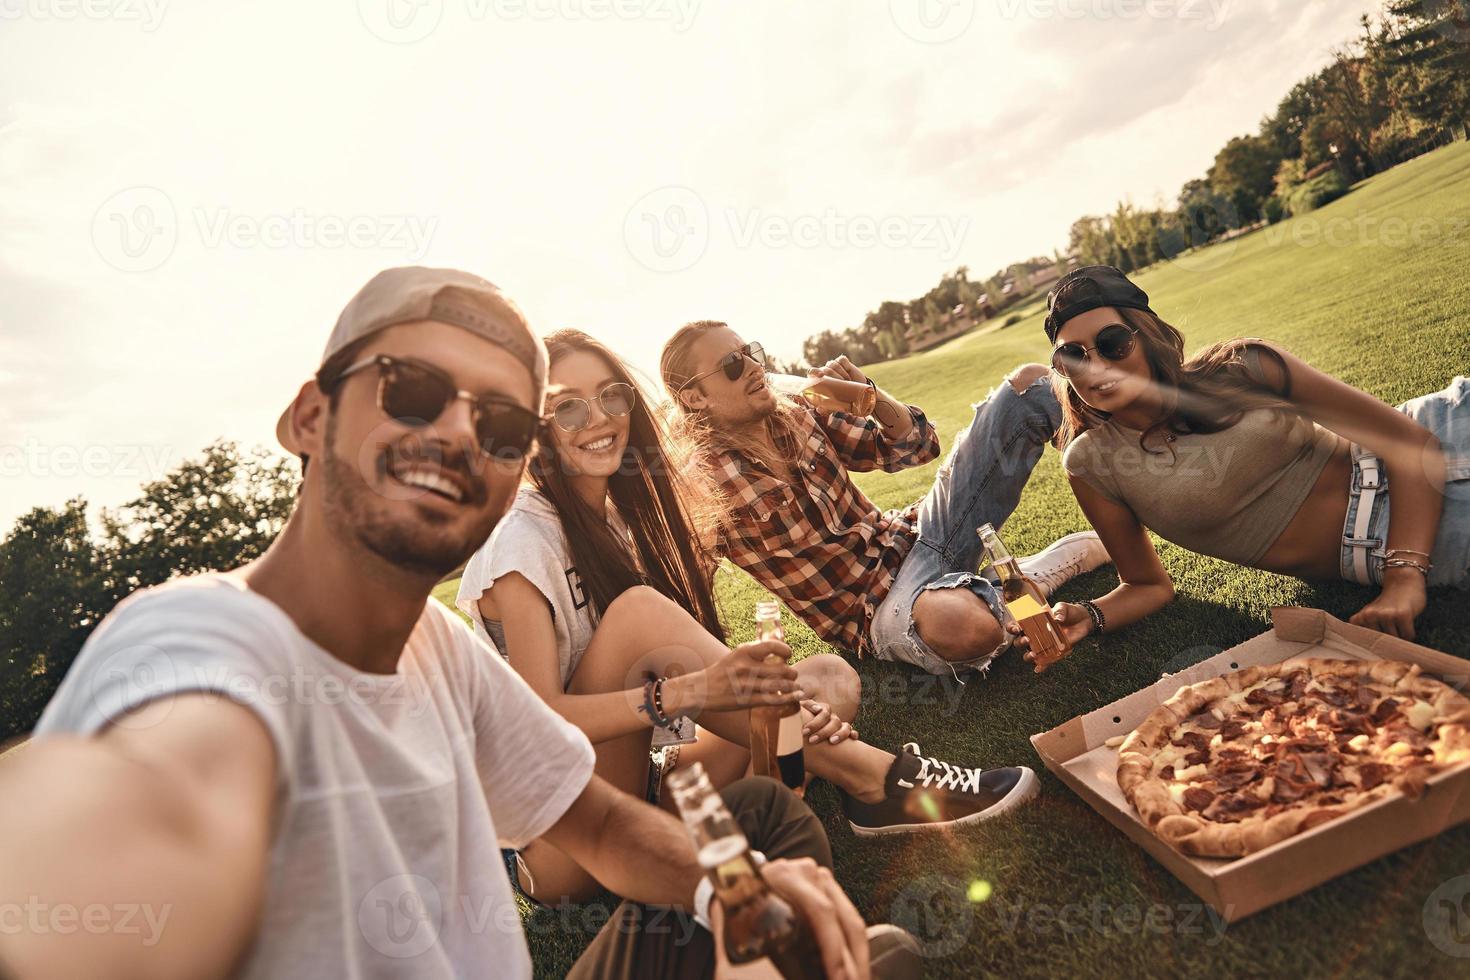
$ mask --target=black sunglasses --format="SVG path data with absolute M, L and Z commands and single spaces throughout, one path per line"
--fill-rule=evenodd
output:
M 479 395 L 459 390 L 449 376 L 432 367 L 379 354 L 352 365 L 337 376 L 337 382 L 370 367 L 378 368 L 377 404 L 379 409 L 399 423 L 412 428 L 420 428 L 432 424 L 456 399 L 470 402 L 473 423 L 479 445 L 486 454 L 509 459 L 519 459 L 528 452 L 534 441 L 540 420 L 536 414 L 508 397 L 494 394 Z
M 1052 368 L 1066 379 L 1087 366 L 1089 352 L 1095 351 L 1104 359 L 1116 362 L 1127 358 L 1136 347 L 1136 331 L 1132 327 L 1121 324 L 1112 324 L 1099 331 L 1095 338 L 1095 346 L 1087 347 L 1077 342 L 1064 343 L 1055 348 L 1052 355 Z
M 679 391 L 682 391 L 704 379 L 722 371 L 728 381 L 737 381 L 744 373 L 746 360 L 752 360 L 759 366 L 764 367 L 764 350 L 760 343 L 748 343 L 724 356 L 713 370 L 690 379 L 680 386 Z
M 550 417 L 557 427 L 566 432 L 575 433 L 587 428 L 591 420 L 591 404 L 587 398 L 573 397 L 557 403 L 552 410 Z M 632 385 L 622 382 L 616 382 L 606 386 L 594 396 L 604 415 L 610 417 L 623 417 L 630 414 L 637 401 L 637 393 Z

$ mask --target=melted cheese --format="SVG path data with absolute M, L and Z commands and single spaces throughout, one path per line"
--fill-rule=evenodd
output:
M 1408 723 L 1416 729 L 1425 730 L 1431 725 L 1435 716 L 1435 710 L 1433 706 L 1421 700 L 1417 700 L 1404 711 Z
M 1348 741 L 1347 745 L 1352 749 L 1360 752 L 1367 748 L 1371 740 L 1369 735 L 1365 734 L 1360 734 L 1353 737 Z
M 1170 795 L 1174 802 L 1182 805 L 1184 794 L 1186 790 L 1185 786 L 1181 784 L 1174 784 L 1167 787 Z
M 1207 770 L 1206 764 L 1198 764 L 1181 770 L 1176 771 L 1175 780 L 1182 783 L 1205 776 Z

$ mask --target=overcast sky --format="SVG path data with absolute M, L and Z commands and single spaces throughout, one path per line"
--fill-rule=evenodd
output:
M 662 340 L 683 321 L 719 317 L 788 359 L 811 332 L 854 325 L 882 300 L 918 296 L 957 264 L 985 276 L 1003 264 L 1064 245 L 1071 221 L 1128 197 L 1141 204 L 1170 201 L 1231 136 L 1252 132 L 1294 81 L 1323 65 L 1373 0 L 707 0 L 0 0 L 0 534 L 25 509 L 80 494 L 109 507 L 218 436 L 271 446 L 274 419 L 315 366 L 336 313 L 361 283 L 384 266 L 419 263 L 463 267 L 499 283 L 521 302 L 539 330 L 581 326 L 651 371 Z

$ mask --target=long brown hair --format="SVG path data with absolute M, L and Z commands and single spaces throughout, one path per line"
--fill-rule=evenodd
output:
M 769 439 L 762 439 L 758 427 L 714 426 L 703 411 L 691 410 L 679 396 L 695 375 L 692 347 L 708 331 L 729 327 L 725 322 L 702 320 L 685 324 L 666 342 L 661 355 L 660 368 L 662 379 L 672 399 L 671 424 L 680 437 L 707 454 L 734 452 L 774 473 L 781 473 L 788 467 L 800 442 L 799 409 L 788 399 L 778 396 L 776 409 L 763 420 L 764 433 Z
M 632 536 L 633 550 L 610 529 L 607 522 L 569 485 L 567 472 L 549 435 L 538 440 L 538 451 L 528 467 L 533 485 L 549 499 L 559 514 L 574 565 L 600 618 L 617 597 L 634 586 L 647 585 L 675 601 L 720 641 L 726 637 L 712 595 L 710 574 L 715 564 L 695 533 L 696 488 L 682 477 L 667 435 L 651 408 L 647 393 L 625 363 L 606 346 L 582 331 L 564 328 L 545 338 L 551 366 L 574 352 L 589 352 L 605 361 L 616 380 L 632 385 L 639 393 L 629 417 L 629 437 L 620 466 L 608 481 L 608 496 Z
M 1166 394 L 1167 415 L 1149 427 L 1140 437 L 1140 446 L 1145 448 L 1150 435 L 1166 430 L 1179 434 L 1219 432 L 1234 426 L 1246 411 L 1267 409 L 1295 415 L 1296 411 L 1290 400 L 1291 378 L 1289 366 L 1276 350 L 1257 338 L 1238 338 L 1216 343 L 1185 359 L 1183 337 L 1179 330 L 1149 311 L 1119 307 L 1118 312 L 1135 331 L 1155 382 Z M 1066 379 L 1053 375 L 1053 388 L 1062 407 L 1062 422 L 1054 443 L 1062 449 L 1084 432 L 1104 423 L 1111 416 L 1087 406 Z M 1280 384 L 1253 372 L 1247 363 L 1247 353 L 1253 350 L 1272 359 L 1281 371 Z

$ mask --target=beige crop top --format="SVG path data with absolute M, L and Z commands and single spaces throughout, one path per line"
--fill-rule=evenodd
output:
M 1170 541 L 1195 552 L 1250 566 L 1259 561 L 1296 515 L 1333 453 L 1339 437 L 1315 423 L 1286 412 L 1263 409 L 1245 412 L 1233 427 L 1216 433 L 1176 434 L 1174 442 L 1166 443 L 1162 432 L 1149 437 L 1150 452 L 1139 447 L 1140 432 L 1109 421 L 1080 435 L 1066 448 L 1063 467 L 1109 499 L 1131 509 L 1143 525 Z

